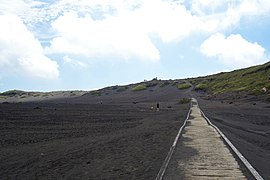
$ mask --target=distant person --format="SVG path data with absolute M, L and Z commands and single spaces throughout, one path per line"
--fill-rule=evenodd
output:
M 160 106 L 158 102 L 157 105 L 157 111 L 159 111 Z

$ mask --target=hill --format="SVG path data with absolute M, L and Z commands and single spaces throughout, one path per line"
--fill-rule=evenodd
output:
M 154 79 L 133 84 L 126 85 L 122 86 L 114 86 L 106 87 L 101 89 L 90 91 L 64 91 L 42 92 L 27 92 L 19 90 L 11 90 L 1 93 L 0 94 L 0 102 L 22 102 L 41 101 L 62 102 L 66 102 L 84 104 L 94 104 L 105 103 L 109 104 L 128 103 L 134 104 L 138 103 L 155 102 L 171 102 L 180 103 L 184 102 L 182 98 L 188 98 L 192 89 L 191 85 L 188 81 L 184 80 L 159 80 L 155 77 Z
M 92 91 L 65 91 L 43 92 L 27 92 L 19 90 L 11 90 L 1 93 L 0 94 L 0 102 L 17 102 L 53 100 L 67 101 L 71 100 L 78 103 L 85 102 L 89 103 L 104 102 L 112 103 L 119 102 L 134 102 L 132 103 L 148 101 L 175 101 L 179 100 L 179 93 L 181 90 L 181 98 L 189 97 L 193 90 L 200 93 L 205 96 L 212 98 L 230 98 L 251 96 L 264 101 L 270 101 L 270 62 L 261 65 L 255 66 L 230 72 L 224 72 L 203 77 L 190 78 L 179 80 L 159 80 L 155 78 L 149 81 L 145 81 L 133 84 L 118 86 L 119 85 L 104 88 Z
M 218 96 L 227 95 L 232 93 L 247 96 L 245 95 L 250 95 L 261 96 L 266 100 L 270 101 L 270 62 L 261 65 L 255 66 L 230 72 L 222 73 L 217 74 L 203 77 L 193 78 L 189 79 L 191 83 L 195 86 L 195 90 L 200 92 L 204 92 L 211 95 Z
M 192 88 L 189 82 L 185 80 L 159 80 L 155 78 L 154 79 L 133 84 L 126 85 L 122 86 L 113 86 L 107 87 L 97 90 L 91 91 L 86 93 L 81 96 L 76 97 L 67 99 L 59 99 L 53 101 L 62 102 L 80 103 L 87 104 L 120 104 L 118 103 L 125 104 L 144 104 L 151 103 L 155 104 L 158 102 L 162 103 L 165 106 L 172 106 L 178 103 L 182 103 L 184 98 L 189 98 Z
M 28 92 L 20 90 L 10 90 L 0 93 L 0 102 L 20 102 L 39 101 L 43 101 L 57 99 L 64 99 L 76 97 L 81 96 L 86 93 L 88 92 L 86 91 L 61 91 L 43 92 Z

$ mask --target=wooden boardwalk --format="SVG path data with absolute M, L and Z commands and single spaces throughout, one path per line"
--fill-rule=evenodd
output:
M 205 179 L 209 180 L 214 179 L 234 179 L 236 180 L 247 179 L 241 170 L 239 165 L 230 151 L 224 143 L 217 131 L 213 127 L 208 125 L 207 121 L 202 117 L 201 112 L 199 108 L 195 99 L 193 99 L 193 104 L 191 108 L 191 113 L 186 125 L 175 149 L 163 178 L 163 179 L 167 180 L 180 179 Z

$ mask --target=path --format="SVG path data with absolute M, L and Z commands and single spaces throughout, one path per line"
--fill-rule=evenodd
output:
M 170 162 L 164 175 L 162 179 L 201 179 L 236 179 L 238 180 L 243 179 L 247 179 L 241 170 L 239 165 L 223 141 L 218 133 L 213 127 L 208 125 L 207 121 L 202 117 L 201 112 L 199 108 L 195 99 L 193 99 L 190 116 L 185 127 L 172 156 Z

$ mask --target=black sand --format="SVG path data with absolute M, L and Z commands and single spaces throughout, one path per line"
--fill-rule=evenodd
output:
M 161 92 L 152 93 L 152 91 L 136 92 L 127 92 L 122 95 L 112 93 L 107 96 L 95 97 L 88 95 L 78 98 L 60 100 L 56 101 L 0 104 L 0 175 L 1 179 L 154 179 L 158 172 L 178 131 L 184 120 L 189 109 L 189 104 L 179 105 L 177 99 L 182 96 L 184 91 L 180 91 L 174 87 L 170 87 L 175 93 L 168 95 L 160 96 Z M 158 99 L 160 103 L 160 110 L 158 113 L 155 108 Z

